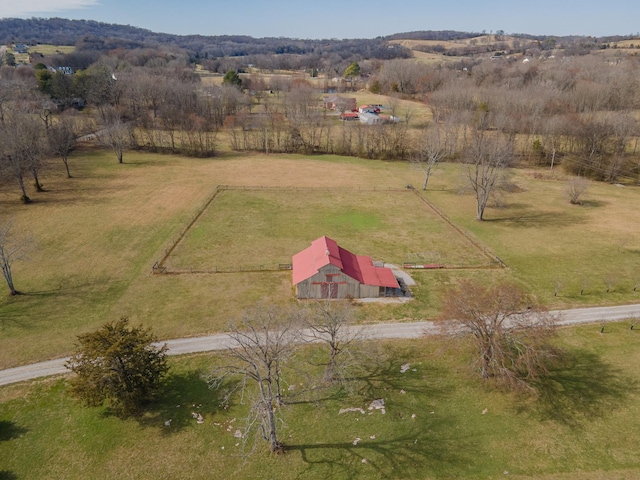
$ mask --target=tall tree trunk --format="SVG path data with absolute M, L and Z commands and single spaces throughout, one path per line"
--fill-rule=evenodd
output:
M 42 187 L 42 186 L 39 181 L 37 170 L 34 168 L 32 168 L 31 171 L 32 175 L 34 179 L 34 185 L 36 188 L 37 192 L 43 192 L 44 190 Z
M 5 279 L 10 290 L 10 295 L 13 296 L 18 294 L 19 292 L 15 289 L 12 277 L 11 267 L 6 262 L 2 267 L 2 272 Z
M 18 175 L 17 178 L 22 194 L 21 199 L 24 204 L 26 204 L 31 203 L 31 199 L 28 197 L 25 186 L 24 181 L 24 179 L 22 175 Z
M 66 168 L 67 178 L 72 178 L 69 167 L 68 162 L 68 158 L 67 156 L 63 156 L 62 159 Z

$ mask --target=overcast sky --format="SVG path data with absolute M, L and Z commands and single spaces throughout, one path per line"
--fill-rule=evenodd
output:
M 92 20 L 136 26 L 165 33 L 214 35 L 233 34 L 261 37 L 322 38 L 367 38 L 417 30 L 453 30 L 477 32 L 503 30 L 507 33 L 520 33 L 554 35 L 584 35 L 599 36 L 636 34 L 640 29 L 640 0 L 539 0 L 535 2 L 524 2 L 500 0 L 459 0 L 455 1 L 407 0 L 403 1 L 375 0 L 272 0 L 268 1 L 252 0 L 233 1 L 224 0 L 0 0 L 0 17 L 57 17 Z

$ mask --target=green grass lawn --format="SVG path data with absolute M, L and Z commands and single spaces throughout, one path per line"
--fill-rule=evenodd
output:
M 416 253 L 425 253 L 429 260 L 455 266 L 488 265 L 488 259 L 430 209 L 411 191 L 377 191 L 309 190 L 229 190 L 220 192 L 214 201 L 186 234 L 166 263 L 169 269 L 202 271 L 231 270 L 263 265 L 268 268 L 277 268 L 278 264 L 290 264 L 292 255 L 308 247 L 312 240 L 324 235 L 334 239 L 343 247 L 357 254 L 370 256 L 375 260 L 399 264 L 414 258 Z
M 637 226 L 640 222 L 640 210 L 633 207 L 640 199 L 640 191 L 637 186 L 620 186 L 593 182 L 582 205 L 571 205 L 564 191 L 566 182 L 561 175 L 539 180 L 536 170 L 514 170 L 511 181 L 519 187 L 518 192 L 505 195 L 500 207 L 487 209 L 484 222 L 475 221 L 472 195 L 460 195 L 452 185 L 459 181 L 458 169 L 447 166 L 434 181 L 434 190 L 427 194 L 428 198 L 450 215 L 453 221 L 470 231 L 490 247 L 510 268 L 511 275 L 539 296 L 540 300 L 553 306 L 579 306 L 599 304 L 632 303 L 640 300 L 640 291 L 632 290 L 640 278 L 640 236 Z M 554 297 L 554 281 L 562 285 L 558 297 Z M 606 293 L 608 281 L 611 291 Z
M 471 351 L 436 339 L 384 342 L 369 345 L 361 367 L 343 387 L 309 389 L 316 383 L 305 376 L 313 370 L 305 362 L 322 354 L 316 347 L 301 350 L 295 371 L 289 371 L 288 405 L 281 409 L 280 436 L 289 449 L 284 455 L 271 457 L 262 441 L 253 455 L 245 456 L 253 444 L 250 440 L 245 448 L 234 433 L 243 427 L 248 406 L 237 394 L 227 406 L 220 404 L 219 393 L 209 390 L 202 376 L 223 360 L 217 355 L 203 355 L 171 359 L 172 368 L 160 401 L 144 415 L 124 421 L 111 416 L 106 408 L 82 408 L 68 396 L 65 380 L 53 379 L 6 387 L 0 390 L 0 470 L 6 478 L 96 478 L 320 478 L 441 478 L 632 479 L 640 472 L 637 444 L 640 427 L 640 395 L 637 365 L 640 360 L 640 332 L 629 330 L 629 323 L 611 324 L 603 335 L 597 325 L 562 329 L 557 343 L 565 349 L 564 361 L 540 384 L 541 396 L 533 398 L 495 391 L 467 367 Z M 372 399 L 384 398 L 386 413 L 366 410 Z M 340 408 L 363 407 L 366 414 L 354 412 L 339 414 Z M 202 413 L 205 423 L 197 424 L 191 412 Z M 402 375 L 400 366 L 410 362 L 411 368 Z M 171 418 L 170 428 L 163 424 Z

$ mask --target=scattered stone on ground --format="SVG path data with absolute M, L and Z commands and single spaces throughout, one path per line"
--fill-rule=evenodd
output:
M 367 459 L 365 458 L 363 458 L 362 461 L 363 464 L 366 464 L 367 463 Z
M 385 406 L 384 399 L 380 398 L 381 399 L 376 399 L 372 401 L 368 408 L 369 411 L 378 410 L 380 410 L 382 414 L 385 414 L 386 412 Z
M 359 407 L 349 407 L 347 408 L 340 409 L 339 414 L 341 414 L 351 412 L 360 412 L 361 414 L 365 414 L 365 410 Z
M 406 391 L 403 389 L 401 389 L 400 392 L 400 394 L 406 394 Z
M 170 419 L 166 421 L 165 420 L 164 425 L 168 427 L 171 426 L 172 419 Z
M 411 417 L 413 419 L 417 418 L 416 417 L 416 414 L 412 414 Z
M 400 371 L 402 373 L 404 373 L 410 369 L 410 364 L 408 363 L 406 363 L 401 366 Z
M 201 414 L 196 412 L 192 412 L 192 417 L 197 420 L 197 423 L 200 424 L 204 423 L 204 419 L 202 415 Z
M 486 414 L 488 412 L 488 408 L 487 410 L 486 408 L 482 410 L 482 415 Z
M 234 432 L 234 437 L 237 438 L 242 438 L 243 436 L 241 430 L 237 429 Z
M 361 440 L 361 438 L 357 437 L 356 438 L 353 442 L 352 442 L 355 447 Z
M 370 435 L 370 439 L 372 439 L 372 440 L 376 438 L 376 435 Z

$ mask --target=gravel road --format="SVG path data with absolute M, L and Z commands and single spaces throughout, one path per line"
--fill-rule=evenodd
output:
M 595 307 L 553 311 L 558 317 L 558 325 L 567 325 L 618 321 L 628 319 L 640 319 L 640 304 L 609 307 Z M 364 330 L 366 338 L 371 339 L 416 338 L 437 332 L 436 322 L 426 321 L 405 323 L 386 323 L 367 325 Z M 68 357 L 2 370 L 0 370 L 0 386 L 43 377 L 68 373 L 64 365 Z M 168 340 L 162 343 L 167 343 L 169 355 L 177 355 L 222 350 L 229 348 L 234 345 L 232 339 L 226 334 Z

